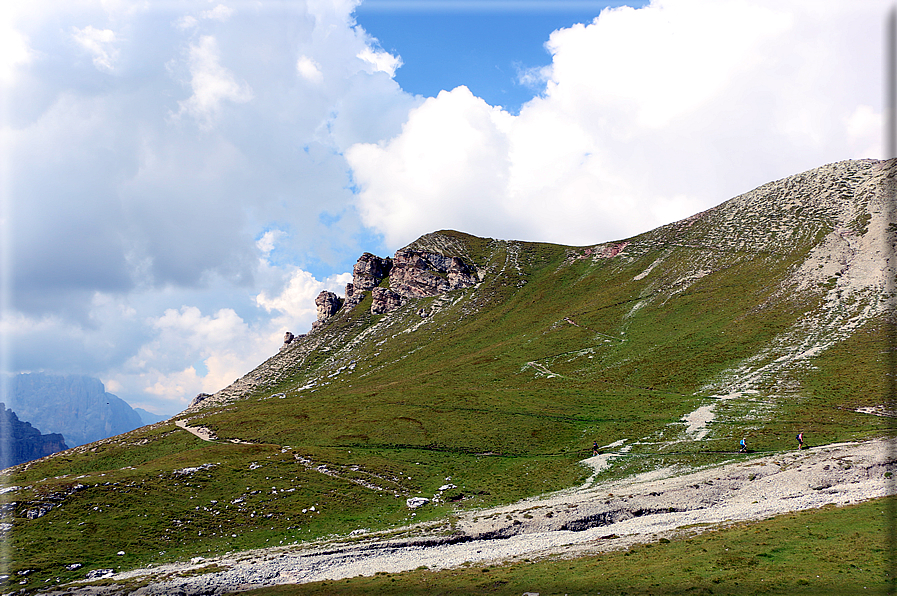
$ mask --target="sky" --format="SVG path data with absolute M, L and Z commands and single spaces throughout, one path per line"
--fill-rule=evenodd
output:
M 324 288 L 342 294 L 356 259 L 365 251 L 387 257 L 425 233 L 451 228 L 486 237 L 585 245 L 625 238 L 701 211 L 769 181 L 842 159 L 882 158 L 884 18 L 892 3 L 882 0 L 660 0 L 647 3 L 580 0 L 176 0 L 36 0 L 0 4 L 0 326 L 2 371 L 90 374 L 129 403 L 163 415 L 181 411 L 197 393 L 220 390 L 277 351 L 285 332 L 306 333 L 315 317 L 314 297 Z

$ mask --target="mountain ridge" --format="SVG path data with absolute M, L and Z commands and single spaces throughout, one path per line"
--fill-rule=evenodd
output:
M 341 304 L 325 295 L 318 324 L 229 386 L 194 403 L 172 419 L 19 466 L 4 472 L 16 490 L 9 492 L 15 571 L 32 568 L 35 578 L 82 578 L 87 570 L 140 567 L 212 553 L 295 543 L 362 530 L 400 532 L 415 521 L 441 523 L 466 511 L 499 506 L 589 482 L 602 483 L 658 470 L 688 470 L 793 449 L 797 431 L 813 446 L 893 436 L 886 378 L 893 348 L 895 218 L 888 202 L 894 191 L 894 162 L 843 161 L 770 183 L 693 216 L 627 239 L 581 247 L 480 238 L 448 230 L 422 236 L 388 259 L 363 254 L 351 292 Z M 597 474 L 582 466 L 595 443 L 614 456 Z M 375 294 L 390 296 L 398 296 L 385 311 L 375 308 Z M 738 454 L 737 441 L 746 436 L 753 454 Z M 115 545 L 96 539 L 127 531 Z M 63 569 L 62 562 L 84 564 L 79 571 Z

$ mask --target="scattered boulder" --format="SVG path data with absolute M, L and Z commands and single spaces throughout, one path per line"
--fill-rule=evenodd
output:
M 406 503 L 407 507 L 411 509 L 415 509 L 423 506 L 430 502 L 430 499 L 422 497 L 414 497 L 406 499 Z
M 284 343 L 281 345 L 280 350 L 283 350 L 294 344 L 298 342 L 299 339 L 305 337 L 305 334 L 295 335 L 289 331 L 287 331 L 284 336 Z
M 377 287 L 372 290 L 372 294 L 373 302 L 371 308 L 371 313 L 376 315 L 383 314 L 401 306 L 403 303 L 403 297 L 387 288 L 383 288 Z

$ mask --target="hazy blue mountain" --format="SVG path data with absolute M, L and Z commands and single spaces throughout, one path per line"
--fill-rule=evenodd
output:
M 70 447 L 80 445 L 129 431 L 145 425 L 140 416 L 125 402 L 116 396 L 106 392 L 103 383 L 95 378 L 78 375 L 52 375 L 41 373 L 18 374 L 10 381 L 8 397 L 9 405 L 20 417 L 45 432 L 62 433 Z
M 155 414 L 142 408 L 136 407 L 132 409 L 140 416 L 143 425 L 148 425 L 167 420 L 169 416 Z
M 40 458 L 68 448 L 62 435 L 57 433 L 43 434 L 29 423 L 19 420 L 15 412 L 6 408 L 5 404 L 0 401 L 0 435 L 3 439 L 0 443 L 0 469 Z

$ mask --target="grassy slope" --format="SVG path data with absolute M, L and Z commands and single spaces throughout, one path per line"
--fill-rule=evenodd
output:
M 854 407 L 881 403 L 881 395 L 856 389 L 875 387 L 884 376 L 886 336 L 884 321 L 869 321 L 856 336 L 816 358 L 817 369 L 794 371 L 788 400 L 772 385 L 751 400 L 724 408 L 706 441 L 667 444 L 682 433 L 681 417 L 708 399 L 702 388 L 728 368 L 754 354 L 819 303 L 819 294 L 782 294 L 779 280 L 831 226 L 825 219 L 811 220 L 787 238 L 789 250 L 759 252 L 731 233 L 720 241 L 717 213 L 693 222 L 668 226 L 633 239 L 624 256 L 600 260 L 584 250 L 545 244 L 496 242 L 455 233 L 444 234 L 487 274 L 481 286 L 421 300 L 383 317 L 369 315 L 369 299 L 309 339 L 301 360 L 283 365 L 302 350 L 280 353 L 247 377 L 259 376 L 279 365 L 278 379 L 247 391 L 242 402 L 201 412 L 201 422 L 224 439 L 237 438 L 257 445 L 202 442 L 168 422 L 27 466 L 11 479 L 25 489 L 16 493 L 15 527 L 5 561 L 12 573 L 32 568 L 30 584 L 81 577 L 88 568 L 128 568 L 201 554 L 312 539 L 359 528 L 378 529 L 448 514 L 457 506 L 486 506 L 572 485 L 586 477 L 578 463 L 593 442 L 640 441 L 608 474 L 622 474 L 669 463 L 705 463 L 729 457 L 739 437 L 748 432 L 755 451 L 790 448 L 795 428 L 805 429 L 812 443 L 867 437 L 888 432 L 881 418 L 854 413 Z M 403 504 L 406 496 L 433 496 L 448 477 L 457 487 L 442 496 L 446 502 L 411 513 Z M 335 477 L 321 474 L 298 463 L 294 454 L 339 473 Z M 40 518 L 26 519 L 37 503 L 58 505 Z M 377 492 L 348 481 L 372 477 L 386 491 Z M 745 407 L 767 409 L 746 424 Z M 198 472 L 178 474 L 174 470 L 215 464 Z M 362 332 L 370 334 L 350 349 L 345 347 Z M 61 566 L 77 562 L 85 567 L 69 572 Z M 422 308 L 433 312 L 424 322 L 416 312 Z M 111 544 L 111 536 L 128 536 L 122 544 Z M 663 264 L 637 280 L 659 258 Z M 692 280 L 696 267 L 706 274 Z

